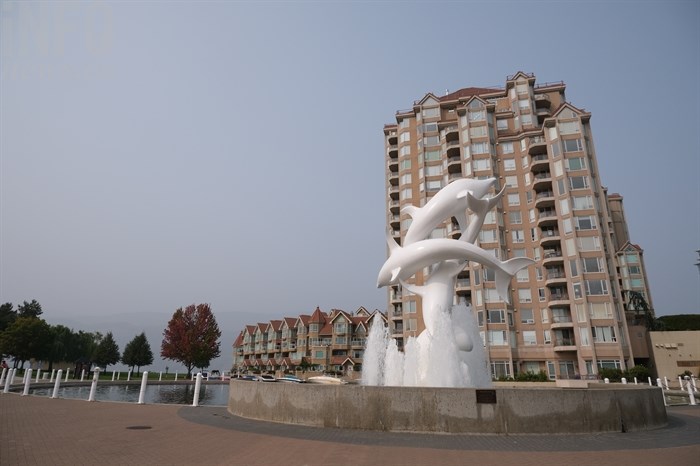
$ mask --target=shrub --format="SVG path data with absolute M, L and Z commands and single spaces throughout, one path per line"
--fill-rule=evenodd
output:
M 615 368 L 599 368 L 599 375 L 601 379 L 607 378 L 611 382 L 620 382 L 623 376 L 623 372 L 619 369 Z
M 625 376 L 628 380 L 632 380 L 636 377 L 638 381 L 646 381 L 651 375 L 650 369 L 643 365 L 635 365 L 634 367 L 630 368 L 625 372 Z
M 517 374 L 515 380 L 521 382 L 545 382 L 549 380 L 546 372 L 541 370 L 537 373 L 531 372 L 533 371 L 523 372 Z

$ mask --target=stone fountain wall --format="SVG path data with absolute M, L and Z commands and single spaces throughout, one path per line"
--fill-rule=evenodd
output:
M 610 384 L 592 384 L 590 389 L 546 388 L 504 388 L 484 389 L 462 388 L 394 387 L 351 385 L 328 385 L 256 382 L 231 380 L 228 409 L 230 413 L 246 418 L 310 426 L 389 431 L 514 434 L 519 433 L 582 433 L 636 431 L 659 428 L 666 425 L 667 419 L 661 389 L 657 387 Z

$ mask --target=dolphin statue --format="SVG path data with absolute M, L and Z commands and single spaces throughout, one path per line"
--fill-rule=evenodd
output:
M 402 247 L 395 242 L 388 231 L 387 240 L 390 250 L 390 255 L 382 267 L 378 275 L 377 288 L 396 283 L 399 280 L 406 280 L 423 268 L 442 261 L 453 259 L 474 261 L 494 270 L 497 290 L 500 297 L 509 303 L 508 291 L 511 278 L 521 269 L 535 263 L 531 259 L 523 257 L 514 258 L 506 261 L 501 261 L 491 254 L 479 247 L 465 241 L 458 241 L 450 239 L 434 239 L 424 240 Z
M 439 191 L 421 208 L 409 205 L 402 208 L 402 212 L 411 216 L 412 222 L 403 240 L 405 246 L 426 239 L 437 225 L 446 219 L 455 216 L 463 233 L 467 230 L 468 222 L 466 210 L 470 207 L 469 200 L 480 199 L 497 183 L 495 177 L 484 180 L 461 178 L 450 183 Z

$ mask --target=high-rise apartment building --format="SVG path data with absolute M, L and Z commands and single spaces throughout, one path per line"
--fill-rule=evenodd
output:
M 620 196 L 612 196 L 614 209 L 609 206 L 606 189 L 601 185 L 590 123 L 591 114 L 567 102 L 564 82 L 537 84 L 534 75 L 520 72 L 507 78 L 504 88 L 466 88 L 440 97 L 429 92 L 409 109 L 396 112 L 396 123 L 385 125 L 387 224 L 399 245 L 412 219 L 400 210 L 405 205 L 423 206 L 435 193 L 457 177 L 497 178 L 497 190 L 507 187 L 500 205 L 488 214 L 477 243 L 502 260 L 526 255 L 537 263 L 518 273 L 511 283 L 511 304 L 506 304 L 496 292 L 493 271 L 470 262 L 458 277 L 455 294 L 471 303 L 495 378 L 512 376 L 518 373 L 546 371 L 551 379 L 595 375 L 599 367 L 624 369 L 635 364 L 622 289 L 643 276 L 626 261 L 629 242 Z M 391 332 L 401 347 L 409 336 L 417 336 L 423 329 L 420 298 L 397 285 L 389 287 L 387 315 Z M 459 238 L 461 233 L 454 217 L 435 229 L 431 237 Z M 421 285 L 430 271 L 426 268 L 411 281 Z M 645 279 L 643 293 L 650 300 Z

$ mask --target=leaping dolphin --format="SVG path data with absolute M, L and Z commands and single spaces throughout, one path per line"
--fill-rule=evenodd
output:
M 401 210 L 412 217 L 412 222 L 407 231 L 403 241 L 403 245 L 409 245 L 427 238 L 436 226 L 448 218 L 455 217 L 463 233 L 466 231 L 468 222 L 466 210 L 470 207 L 469 200 L 481 199 L 496 182 L 495 178 L 480 180 L 463 178 L 453 181 L 439 191 L 421 208 L 413 206 L 405 206 Z
M 509 304 L 508 290 L 511 278 L 521 269 L 535 263 L 531 259 L 523 257 L 514 258 L 506 261 L 500 261 L 495 256 L 479 247 L 467 242 L 448 239 L 434 239 L 424 240 L 402 247 L 395 242 L 388 231 L 387 240 L 390 250 L 390 255 L 382 267 L 378 275 L 377 288 L 397 283 L 398 280 L 406 280 L 423 268 L 442 261 L 453 259 L 474 261 L 495 271 L 496 288 L 500 297 Z

